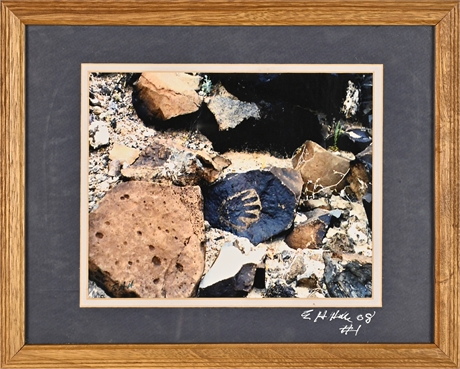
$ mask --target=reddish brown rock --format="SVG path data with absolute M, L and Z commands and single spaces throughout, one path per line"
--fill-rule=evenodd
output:
M 204 270 L 204 224 L 201 193 L 199 187 L 187 187 L 165 186 L 139 181 L 123 182 L 106 194 L 99 207 L 89 215 L 89 257 L 90 279 L 94 281 L 110 295 L 114 297 L 131 297 L 154 298 L 160 297 L 175 298 L 190 297 L 194 295 Z
M 319 248 L 326 233 L 331 219 L 331 216 L 329 212 L 321 209 L 317 209 L 307 214 L 309 220 L 296 225 L 291 233 L 286 237 L 285 241 L 291 248 L 298 249 L 306 249 L 304 248 L 314 249 Z
M 200 77 L 191 75 L 184 73 L 169 73 L 143 72 L 135 87 L 135 92 L 143 107 L 148 116 L 164 121 L 177 116 L 192 113 L 198 110 L 203 99 L 198 95 L 197 90 L 199 89 Z
M 346 184 L 345 178 L 348 173 L 350 164 L 349 160 L 326 150 L 319 145 L 312 141 L 306 141 L 295 156 L 293 158 L 293 167 L 300 172 L 307 189 L 311 193 L 319 193 L 325 191 L 341 190 Z
M 347 180 L 350 185 L 350 188 L 356 196 L 358 200 L 362 200 L 363 196 L 368 192 L 370 181 L 368 173 L 364 164 L 360 162 L 355 162 L 351 165 Z
M 230 165 L 231 161 L 219 155 L 212 156 L 207 153 L 203 151 L 199 151 L 195 153 L 198 160 L 199 160 L 202 166 L 202 176 L 207 182 L 212 183 L 216 181 L 219 177 L 222 171 Z

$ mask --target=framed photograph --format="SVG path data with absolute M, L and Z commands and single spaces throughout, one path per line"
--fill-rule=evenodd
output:
M 381 255 L 383 132 L 383 65 L 114 65 L 86 64 L 82 66 L 81 253 L 81 307 L 88 307 L 296 307 L 381 307 L 382 288 Z
M 179 1 L 97 3 L 90 2 L 8 0 L 1 3 L 1 240 L 1 368 L 153 367 L 254 368 L 328 367 L 459 368 L 459 136 L 460 34 L 458 1 L 319 2 L 239 1 L 230 3 Z

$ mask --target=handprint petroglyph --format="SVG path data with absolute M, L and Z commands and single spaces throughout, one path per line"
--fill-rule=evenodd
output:
M 259 197 L 257 193 L 254 189 L 248 189 L 237 193 L 223 200 L 218 210 L 220 217 L 219 216 L 221 222 L 237 230 L 244 230 L 250 227 L 251 225 L 259 220 L 262 209 L 262 205 Z
M 298 185 L 294 191 L 284 183 L 291 183 L 284 178 L 284 182 L 274 173 L 270 171 L 253 170 L 247 172 L 228 175 L 225 179 L 214 184 L 207 189 L 204 194 L 204 210 L 205 218 L 212 227 L 219 228 L 232 233 L 240 237 L 246 237 L 252 243 L 256 245 L 283 231 L 287 230 L 291 225 L 294 217 L 294 211 L 296 204 L 296 193 L 300 193 L 303 182 L 299 173 L 298 178 Z

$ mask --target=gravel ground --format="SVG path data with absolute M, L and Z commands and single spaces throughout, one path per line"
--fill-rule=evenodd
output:
M 195 150 L 202 150 L 213 154 L 212 145 L 203 135 L 196 132 L 180 131 L 171 131 L 161 132 L 146 126 L 138 117 L 132 105 L 132 89 L 126 82 L 126 74 L 104 74 L 94 73 L 90 75 L 90 79 L 89 146 L 89 211 L 96 209 L 99 201 L 104 197 L 105 193 L 118 184 L 121 180 L 119 175 L 113 176 L 109 175 L 109 152 L 116 143 L 132 148 L 141 150 L 146 148 L 154 138 L 171 139 L 181 143 L 184 148 Z M 108 132 L 101 146 L 94 142 L 95 134 L 102 131 Z

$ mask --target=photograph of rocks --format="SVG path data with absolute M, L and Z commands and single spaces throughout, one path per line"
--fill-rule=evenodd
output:
M 372 226 L 373 128 L 373 73 L 294 73 L 161 72 L 111 73 L 93 71 L 88 74 L 89 91 L 82 95 L 87 108 L 86 126 L 87 184 L 85 203 L 87 215 L 88 298 L 139 298 L 143 299 L 224 298 L 265 299 L 270 298 L 328 299 L 333 298 L 371 298 L 373 294 L 373 230 Z

